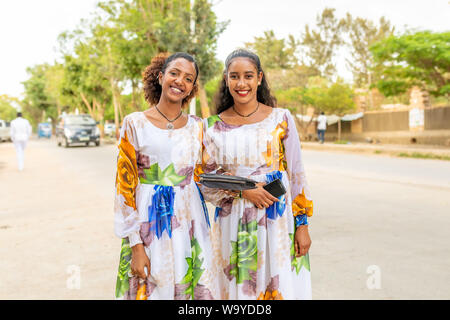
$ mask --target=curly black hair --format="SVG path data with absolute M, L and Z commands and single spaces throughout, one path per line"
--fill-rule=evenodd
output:
M 161 53 L 152 58 L 151 63 L 145 69 L 142 75 L 143 79 L 143 88 L 145 100 L 151 105 L 155 105 L 159 102 L 161 95 L 162 91 L 162 87 L 159 83 L 159 72 L 164 73 L 168 65 L 173 61 L 177 59 L 182 58 L 190 62 L 194 63 L 196 74 L 193 90 L 191 91 L 190 95 L 183 99 L 182 106 L 187 105 L 190 101 L 196 94 L 198 89 L 196 82 L 199 74 L 199 69 L 197 63 L 193 57 L 187 53 L 183 52 L 178 52 L 171 55 L 167 53 Z
M 224 75 L 227 75 L 228 68 L 234 58 L 241 57 L 248 58 L 256 67 L 257 71 L 263 73 L 262 81 L 257 90 L 257 100 L 264 104 L 272 107 L 276 107 L 276 98 L 271 95 L 270 88 L 267 81 L 263 70 L 261 64 L 259 57 L 254 53 L 248 50 L 244 49 L 237 49 L 227 56 L 225 63 Z M 215 97 L 216 114 L 219 114 L 231 107 L 234 103 L 233 99 L 226 84 L 225 77 L 223 77 L 218 91 Z

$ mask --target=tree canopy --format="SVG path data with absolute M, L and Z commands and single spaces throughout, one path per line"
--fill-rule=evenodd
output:
M 13 104 L 17 104 L 17 98 L 11 97 L 7 95 L 0 95 L 0 119 L 4 120 L 8 122 L 9 122 L 15 118 L 18 110 L 13 106 Z
M 381 79 L 377 82 L 377 86 L 382 93 L 387 96 L 397 95 L 404 92 L 415 84 L 436 96 L 444 96 L 448 97 L 450 93 L 450 32 L 436 33 L 428 31 L 421 31 L 423 32 L 409 33 L 399 36 L 391 36 L 374 44 L 370 49 L 377 63 L 382 69 L 382 74 Z
M 194 55 L 201 71 L 199 76 L 200 100 L 202 107 L 202 114 L 208 112 L 208 102 L 203 85 L 220 73 L 221 65 L 216 56 L 216 48 L 218 37 L 226 28 L 228 22 L 218 22 L 209 0 L 177 0 L 171 1 L 149 0 L 107 0 L 98 3 L 98 9 L 92 14 L 90 19 L 83 19 L 75 29 L 66 31 L 60 34 L 58 41 L 62 58 L 53 64 L 45 63 L 28 68 L 29 78 L 24 82 L 25 92 L 24 104 L 39 111 L 34 113 L 36 120 L 44 113 L 53 119 L 63 111 L 69 112 L 76 109 L 91 114 L 96 120 L 101 121 L 113 114 L 117 127 L 127 113 L 147 108 L 141 93 L 142 86 L 141 81 L 143 71 L 150 62 L 152 57 L 161 52 L 170 52 L 184 51 Z
M 99 2 L 96 11 L 87 19 L 83 19 L 75 29 L 61 33 L 58 39 L 61 56 L 55 61 L 28 67 L 28 78 L 24 82 L 24 99 L 20 102 L 25 113 L 36 123 L 49 117 L 54 120 L 62 112 L 71 112 L 77 109 L 82 112 L 91 114 L 97 121 L 114 120 L 118 128 L 123 117 L 130 112 L 143 110 L 148 107 L 142 94 L 142 72 L 157 53 L 184 51 L 193 55 L 197 60 L 200 70 L 198 81 L 199 89 L 198 109 L 204 118 L 209 115 L 209 109 L 221 78 L 222 64 L 216 57 L 218 39 L 230 21 L 218 21 L 213 9 L 213 0 L 105 0 Z M 388 101 L 397 99 L 407 100 L 407 91 L 416 85 L 438 97 L 448 97 L 450 90 L 449 80 L 450 60 L 450 32 L 434 33 L 429 31 L 397 33 L 389 21 L 382 16 L 377 22 L 347 14 L 340 19 L 333 8 L 325 8 L 316 18 L 315 24 L 305 26 L 298 36 L 290 34 L 285 38 L 276 37 L 274 30 L 267 30 L 245 43 L 246 47 L 259 55 L 266 76 L 280 107 L 287 107 L 294 113 L 306 114 L 312 110 L 315 115 L 321 111 L 341 115 L 355 110 L 354 100 L 355 92 L 359 95 L 369 95 L 368 106 L 373 108 L 375 97 L 379 96 Z M 336 65 L 336 57 L 341 53 L 341 49 L 347 49 L 346 66 L 353 74 L 352 82 L 340 80 Z M 9 115 L 13 113 L 6 98 L 2 100 L 0 115 Z M 377 93 L 376 87 L 383 95 Z
M 292 35 L 289 35 L 287 41 L 284 39 L 277 39 L 272 29 L 268 31 L 265 31 L 263 37 L 255 37 L 253 42 L 244 43 L 246 47 L 256 53 L 260 57 L 261 63 L 266 69 L 287 69 L 297 65 L 297 59 L 295 55 L 298 43 Z

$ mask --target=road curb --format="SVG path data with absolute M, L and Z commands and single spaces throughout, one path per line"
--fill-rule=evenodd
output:
M 366 145 L 358 143 L 344 144 L 325 143 L 321 144 L 313 142 L 302 142 L 302 148 L 306 150 L 327 151 L 336 152 L 359 153 L 382 154 L 386 154 L 394 156 L 398 156 L 401 154 L 406 155 L 418 154 L 442 157 L 450 157 L 450 148 L 441 148 L 430 146 L 404 146 L 380 144 L 370 145 Z

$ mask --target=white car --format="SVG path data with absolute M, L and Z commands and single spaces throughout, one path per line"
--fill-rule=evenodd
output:
M 105 136 L 111 136 L 111 137 L 115 136 L 115 134 L 116 128 L 114 123 L 106 123 L 104 127 L 104 132 Z
M 10 127 L 10 123 L 0 119 L 0 142 L 7 141 L 11 141 Z

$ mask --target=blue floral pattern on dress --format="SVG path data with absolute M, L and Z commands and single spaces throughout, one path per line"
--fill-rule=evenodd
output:
M 155 185 L 154 188 L 155 192 L 152 198 L 152 204 L 148 207 L 149 216 L 150 230 L 155 232 L 159 240 L 164 230 L 166 230 L 171 239 L 172 233 L 172 229 L 171 222 L 173 214 L 174 200 L 175 193 L 172 186 Z
M 301 214 L 303 215 L 299 215 L 295 216 L 295 223 L 296 227 L 300 226 L 301 225 L 308 225 L 307 215 L 305 214 Z
M 218 207 L 216 207 L 215 211 L 215 215 L 214 220 L 215 222 L 219 216 L 221 211 L 222 211 L 222 208 Z
M 205 215 L 205 219 L 208 225 L 209 228 L 210 226 L 209 215 L 207 207 L 202 193 L 200 189 L 196 183 L 196 186 L 199 193 L 203 209 L 204 215 Z
M 279 201 L 274 203 L 266 209 L 266 214 L 268 218 L 273 220 L 277 218 L 277 216 L 282 216 L 284 212 L 286 207 L 286 203 L 285 196 L 283 195 L 279 197 L 278 196 Z M 282 174 L 281 172 L 277 170 L 266 174 L 266 182 L 269 183 L 277 179 L 283 180 L 282 179 Z

